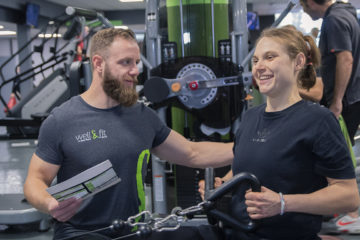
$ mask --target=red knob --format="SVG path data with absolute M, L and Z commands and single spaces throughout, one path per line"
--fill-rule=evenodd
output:
M 198 89 L 198 83 L 195 81 L 189 83 L 189 87 L 191 90 L 195 90 Z

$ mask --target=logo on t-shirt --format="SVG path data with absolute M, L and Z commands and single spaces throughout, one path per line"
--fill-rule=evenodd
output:
M 91 140 L 102 139 L 107 138 L 107 137 L 106 133 L 104 129 L 100 129 L 97 131 L 93 129 L 85 133 L 81 134 L 80 134 L 76 136 L 75 137 L 78 143 L 82 142 L 93 141 Z
M 266 139 L 270 132 L 267 128 L 262 129 L 264 130 L 258 130 L 257 132 L 257 136 L 251 140 L 254 142 L 266 142 Z

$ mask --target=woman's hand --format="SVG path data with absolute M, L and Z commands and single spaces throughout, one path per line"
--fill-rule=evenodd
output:
M 202 199 L 203 200 L 204 200 L 205 188 L 205 182 L 204 180 L 200 180 L 198 184 L 199 188 L 198 187 L 198 192 L 199 192 Z M 223 183 L 223 182 L 222 178 L 216 177 L 215 178 L 214 183 L 214 187 L 216 188 L 220 187 Z
M 261 192 L 253 192 L 249 189 L 245 195 L 245 199 L 246 199 L 245 203 L 247 206 L 247 211 L 251 219 L 258 219 L 265 218 L 273 216 L 280 214 L 281 208 L 281 201 L 279 193 L 277 193 L 263 186 L 261 188 Z

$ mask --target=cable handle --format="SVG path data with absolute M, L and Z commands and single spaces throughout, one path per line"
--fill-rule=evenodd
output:
M 215 208 L 215 202 L 228 193 L 233 191 L 241 184 L 246 183 L 250 184 L 252 191 L 257 192 L 261 192 L 261 185 L 259 181 L 256 176 L 247 172 L 243 172 L 236 175 L 230 180 L 223 184 L 218 188 L 212 192 L 206 200 L 212 204 L 204 205 L 209 207 L 205 210 L 207 213 L 208 220 L 212 225 L 220 221 L 230 226 L 234 229 L 247 232 L 254 230 L 256 227 L 256 223 L 250 219 L 247 223 L 241 222 L 233 217 L 225 213 L 220 211 Z
M 249 183 L 252 189 L 252 191 L 256 192 L 260 192 L 261 190 L 261 185 L 259 181 L 256 177 L 256 176 L 250 173 L 247 172 L 243 172 L 236 175 L 231 179 L 223 184 L 218 188 L 213 191 L 206 200 L 212 202 L 214 202 L 222 197 L 226 194 L 234 190 L 240 184 L 245 183 L 243 182 Z

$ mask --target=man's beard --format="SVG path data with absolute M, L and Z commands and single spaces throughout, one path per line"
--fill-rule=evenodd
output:
M 103 84 L 103 89 L 106 94 L 114 100 L 118 102 L 120 104 L 127 107 L 134 105 L 137 102 L 138 98 L 138 94 L 136 91 L 136 86 L 137 82 L 138 82 L 136 78 L 132 78 L 134 84 L 133 88 L 127 87 L 123 85 L 125 84 L 111 74 L 108 68 L 105 65 Z

